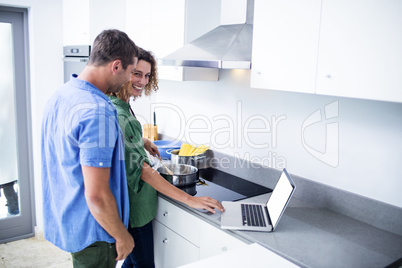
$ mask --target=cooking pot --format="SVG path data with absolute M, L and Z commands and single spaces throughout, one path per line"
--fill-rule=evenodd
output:
M 173 175 L 169 175 L 164 166 L 159 167 L 157 170 L 161 176 L 165 178 L 166 180 L 175 186 L 185 186 L 192 185 L 196 183 L 199 177 L 199 172 L 197 168 L 193 166 L 184 164 L 169 164 L 165 166 L 172 171 Z
M 193 166 L 198 168 L 199 169 L 208 168 L 208 154 L 209 150 L 208 150 L 201 154 L 194 156 L 179 156 L 179 151 L 181 150 L 172 150 L 171 153 L 171 162 L 174 164 L 185 164 Z

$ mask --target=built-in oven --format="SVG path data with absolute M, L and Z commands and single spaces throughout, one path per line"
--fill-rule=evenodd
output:
M 63 47 L 63 56 L 64 54 L 63 60 L 64 78 L 64 82 L 65 82 L 69 81 L 72 74 L 80 74 L 80 73 L 84 68 L 88 62 L 91 50 L 91 46 L 89 45 L 81 45 L 77 46 L 67 46 Z

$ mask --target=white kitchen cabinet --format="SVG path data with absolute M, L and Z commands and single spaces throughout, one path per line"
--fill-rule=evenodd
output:
M 158 198 L 158 207 L 157 214 L 153 222 L 154 234 L 155 262 L 156 267 L 174 267 L 195 261 L 199 259 L 199 235 L 200 237 L 199 226 L 201 220 L 173 204 L 162 198 Z
M 63 46 L 72 45 L 89 45 L 94 41 L 90 39 L 90 0 L 63 0 Z M 79 8 L 76 7 L 79 6 Z
M 142 47 L 147 50 L 152 51 L 157 59 L 165 56 L 184 45 L 185 21 L 185 0 L 174 0 L 170 1 L 158 0 L 133 0 L 126 3 L 127 7 L 126 19 L 127 23 L 126 29 L 128 34 L 138 46 Z M 183 69 L 163 66 L 158 66 L 158 79 L 180 80 L 183 75 Z
M 133 0 L 125 2 L 127 6 L 126 13 L 126 31 L 137 45 L 153 52 L 157 59 L 162 58 L 180 48 L 186 43 L 212 29 L 219 20 L 216 11 L 216 0 L 201 1 L 171 0 L 170 1 L 158 0 Z M 158 78 L 163 79 L 179 81 L 199 81 L 218 80 L 219 74 L 218 69 L 170 66 L 160 66 L 158 68 Z M 202 19 L 206 21 L 200 23 Z
M 127 33 L 137 45 L 145 49 L 153 51 L 157 57 L 162 57 L 173 51 L 183 45 L 184 41 L 185 5 L 185 0 L 173 0 L 169 1 L 159 0 L 132 0 L 130 1 L 126 1 L 126 29 Z
M 251 81 L 251 87 L 258 88 L 310 93 L 315 93 L 315 85 L 318 45 L 319 34 L 320 12 L 321 0 L 306 0 L 302 1 L 294 0 L 255 0 L 254 16 Z
M 156 220 L 153 221 L 154 235 L 154 245 L 155 263 L 155 267 L 166 268 L 173 268 L 199 260 L 199 248 L 178 234 Z
M 316 92 L 320 94 L 378 100 L 402 102 L 402 0 L 323 0 L 321 23 Z
M 307 0 L 303 1 L 289 0 L 255 0 L 253 48 L 251 79 L 251 87 L 357 98 L 398 102 L 402 102 L 402 34 L 402 2 L 398 0 L 351 0 Z
M 159 197 L 157 214 L 153 222 L 154 234 L 155 262 L 156 267 L 175 267 L 196 261 L 205 258 L 221 254 L 236 248 L 246 245 L 246 243 L 215 227 L 179 207 L 163 198 Z
M 200 235 L 198 230 L 201 222 L 203 222 L 195 216 L 187 212 L 163 198 L 158 198 L 158 205 L 157 214 L 155 219 L 175 232 L 178 233 L 186 239 L 197 246 L 199 246 L 199 239 Z
M 203 222 L 200 227 L 200 231 L 202 234 L 200 238 L 200 259 L 202 259 L 218 255 L 240 247 L 247 245 L 248 244 L 236 238 L 213 226 L 205 222 Z

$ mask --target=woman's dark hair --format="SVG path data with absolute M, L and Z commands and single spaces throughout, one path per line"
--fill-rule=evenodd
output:
M 133 64 L 133 58 L 138 56 L 139 52 L 138 48 L 133 41 L 129 38 L 127 34 L 119 30 L 113 29 L 102 31 L 95 39 L 92 48 L 88 65 L 103 66 L 114 60 L 121 60 L 122 66 L 124 70 L 128 67 L 126 66 Z

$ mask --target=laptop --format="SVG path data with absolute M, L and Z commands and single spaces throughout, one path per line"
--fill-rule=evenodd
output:
M 271 232 L 274 231 L 290 200 L 295 190 L 295 185 L 287 171 L 283 169 L 278 181 L 269 198 L 265 204 L 261 203 L 234 202 L 222 201 L 222 204 L 226 210 L 221 214 L 221 228 L 226 229 L 240 230 L 263 231 Z

